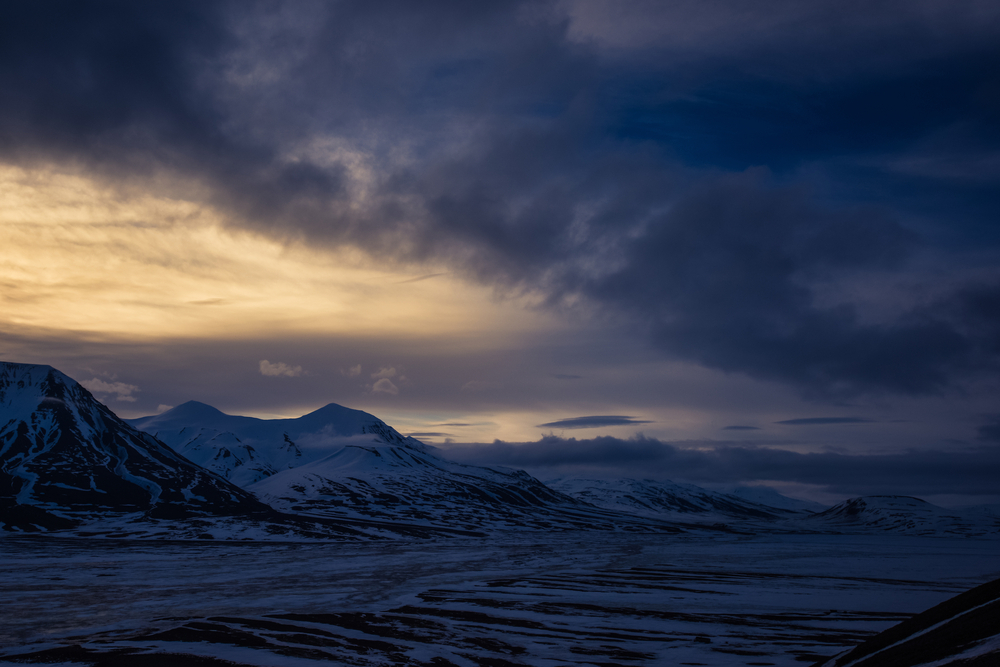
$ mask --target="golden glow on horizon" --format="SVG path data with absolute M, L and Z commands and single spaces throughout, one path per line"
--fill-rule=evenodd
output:
M 351 249 L 315 249 L 284 244 L 225 225 L 220 213 L 197 203 L 144 193 L 123 194 L 79 175 L 0 166 L 2 244 L 0 248 L 0 304 L 3 326 L 126 336 L 142 339 L 174 337 L 233 338 L 294 333 L 418 337 L 451 334 L 467 338 L 471 345 L 492 343 L 518 333 L 553 326 L 544 315 L 492 300 L 488 288 L 472 286 L 434 268 L 416 272 L 378 263 Z M 420 274 L 440 274 L 419 281 Z

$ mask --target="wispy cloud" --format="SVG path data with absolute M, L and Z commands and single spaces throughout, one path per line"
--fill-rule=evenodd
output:
M 776 424 L 789 425 L 821 425 L 844 424 L 867 423 L 871 423 L 871 420 L 855 417 L 811 417 L 809 418 L 797 418 L 775 422 Z
M 306 374 L 301 366 L 292 366 L 283 362 L 272 363 L 267 360 L 260 360 L 259 365 L 260 373 L 265 376 L 276 377 L 282 376 L 289 377 L 296 377 Z
M 109 382 L 96 378 L 79 383 L 94 394 L 109 394 L 114 395 L 115 400 L 126 402 L 134 402 L 137 400 L 134 394 L 140 391 L 138 386 L 121 382 Z
M 472 380 L 465 383 L 460 387 L 460 391 L 465 392 L 482 392 L 499 388 L 501 384 L 493 381 L 476 380 Z
M 423 281 L 429 279 L 448 274 L 441 272 L 437 273 L 432 273 L 396 282 L 396 284 L 405 284 Z
M 392 381 L 385 377 L 383 377 L 373 384 L 372 389 L 372 393 L 382 393 L 392 395 L 396 395 L 399 393 L 399 389 Z
M 565 429 L 581 429 L 601 427 L 651 423 L 650 421 L 638 419 L 630 416 L 614 415 L 594 415 L 563 419 L 538 425 L 538 427 Z

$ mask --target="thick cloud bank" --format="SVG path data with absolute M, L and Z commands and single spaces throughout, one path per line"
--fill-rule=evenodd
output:
M 0 157 L 8 162 L 76 168 L 123 185 L 153 186 L 224 209 L 232 224 L 291 241 L 353 246 L 389 261 L 446 264 L 461 275 L 546 304 L 623 322 L 669 355 L 725 371 L 785 383 L 818 397 L 881 393 L 913 395 L 937 392 L 998 368 L 1000 328 L 997 211 L 1000 206 L 1000 11 L 994 2 L 790 3 L 656 3 L 614 9 L 614 3 L 223 3 L 37 2 L 12 4 L 0 25 Z

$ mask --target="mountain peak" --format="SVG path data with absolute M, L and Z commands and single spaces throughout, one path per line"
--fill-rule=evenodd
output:
M 350 415 L 353 416 L 361 416 L 374 418 L 374 416 L 360 410 L 349 408 L 332 402 L 304 415 L 300 419 L 341 417 Z
M 81 409 L 92 411 L 93 405 L 100 405 L 82 385 L 51 366 L 8 362 L 0 362 L 0 404 L 7 419 L 15 421 L 26 419 L 37 410 L 44 408 L 50 410 L 60 406 L 72 406 L 76 413 Z
M 31 364 L 16 362 L 0 361 L 0 373 L 7 369 L 18 372 L 30 371 L 34 369 L 45 372 L 55 370 L 52 366 L 43 364 Z
M 0 362 L 0 402 L 9 402 L 16 395 L 22 394 L 32 387 L 37 387 L 42 391 L 52 392 L 53 387 L 47 385 L 50 378 L 57 378 L 65 384 L 76 384 L 75 382 L 49 365 L 26 364 L 11 362 Z
M 194 400 L 190 400 L 161 413 L 162 414 L 193 416 L 198 416 L 205 415 L 212 416 L 227 415 L 213 406 Z
M 0 363 L 0 407 L 4 408 L 0 428 L 0 521 L 7 530 L 60 527 L 93 517 L 141 512 L 161 517 L 178 516 L 192 511 L 205 515 L 236 514 L 266 510 L 253 497 L 193 464 L 150 436 L 136 431 L 98 401 L 79 383 L 50 366 Z

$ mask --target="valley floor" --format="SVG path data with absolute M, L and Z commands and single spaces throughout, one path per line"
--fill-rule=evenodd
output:
M 0 545 L 0 665 L 27 659 L 65 664 L 129 665 L 142 652 L 142 663 L 153 665 L 149 653 L 174 654 L 165 664 L 320 665 L 322 660 L 347 665 L 802 665 L 839 652 L 972 586 L 1000 577 L 1000 540 L 924 538 L 897 536 L 774 535 L 705 537 L 595 533 L 521 534 L 503 538 L 367 543 L 293 543 L 104 541 L 3 536 Z

